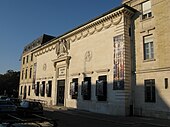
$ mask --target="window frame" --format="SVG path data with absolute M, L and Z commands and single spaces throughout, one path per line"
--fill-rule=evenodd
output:
M 107 101 L 107 75 L 103 75 L 99 76 L 97 81 L 96 82 L 96 96 L 98 101 Z M 97 84 L 100 82 L 102 84 Z M 101 94 L 99 92 L 100 90 Z M 98 88 L 101 87 L 103 88 Z
M 31 55 L 31 61 L 33 61 L 33 52 Z
M 77 99 L 78 97 L 78 78 L 73 78 L 71 83 L 70 81 L 70 94 L 72 99 Z M 72 88 L 72 86 L 74 83 L 74 88 Z M 72 83 L 73 83 L 73 84 L 72 85 Z
M 25 79 L 27 79 L 28 68 L 27 70 L 26 68 L 25 75 Z
M 153 35 L 151 34 L 152 35 L 143 36 L 143 50 L 144 60 L 153 60 L 154 58 L 154 53 L 155 55 L 154 50 L 154 44 Z
M 153 16 L 152 12 L 151 1 L 149 0 L 144 2 L 143 2 L 141 6 L 142 6 L 142 20 L 148 19 L 152 17 Z
M 145 102 L 150 103 L 155 103 L 156 101 L 156 94 L 155 83 L 155 79 L 146 79 L 145 81 L 144 79 L 144 83 L 145 97 Z
M 23 86 L 21 86 L 20 89 L 20 95 L 22 95 L 23 91 Z
M 42 81 L 42 84 L 40 86 L 40 94 L 43 98 L 45 95 L 45 81 Z
M 25 57 L 23 57 L 23 66 L 25 63 Z
M 29 59 L 29 55 L 27 55 L 26 59 L 26 63 L 28 63 Z
M 37 82 L 36 86 L 35 84 L 35 89 L 34 89 L 36 97 L 37 96 L 39 96 L 40 90 L 39 91 L 40 86 L 40 82 Z
M 32 68 L 31 66 L 30 71 L 29 78 L 32 78 Z
M 85 77 L 83 82 L 82 80 L 81 93 L 83 97 L 83 100 L 91 100 L 91 77 L 86 77 Z
M 46 91 L 47 97 L 51 97 L 52 91 L 52 80 L 48 81 L 48 83 L 46 85 Z
M 28 89 L 28 96 L 30 96 L 31 86 L 29 86 Z
M 23 81 L 24 77 L 24 69 L 22 71 L 21 78 Z

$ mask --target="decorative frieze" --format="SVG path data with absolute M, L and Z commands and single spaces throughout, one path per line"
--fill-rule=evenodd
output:
M 123 20 L 124 15 L 128 16 L 132 16 L 133 13 L 129 10 L 123 7 L 115 11 L 111 12 L 104 16 L 102 16 L 87 23 L 73 30 L 62 36 L 58 38 L 54 41 L 53 40 L 52 44 L 56 44 L 57 45 L 53 45 L 47 46 L 41 49 L 35 53 L 35 56 L 38 56 L 43 54 L 56 48 L 56 47 L 60 47 L 58 45 L 60 42 L 60 40 L 64 40 L 68 43 L 69 41 L 69 43 L 77 41 L 89 36 L 93 35 L 94 34 L 110 28 L 111 27 L 115 26 L 121 23 Z
M 50 45 L 52 46 L 45 47 L 34 53 L 35 57 L 39 56 L 40 55 L 44 54 L 55 49 L 56 49 L 56 45 Z
M 72 42 L 76 42 L 74 41 L 79 40 L 91 35 L 96 34 L 94 33 L 101 32 L 103 30 L 105 30 L 115 25 L 118 25 L 122 20 L 123 15 L 122 14 L 120 15 L 116 16 L 118 17 L 112 18 L 114 17 L 113 15 L 99 20 L 95 22 L 85 26 L 80 29 L 83 29 L 76 34 L 72 34 L 69 38 L 69 40 Z

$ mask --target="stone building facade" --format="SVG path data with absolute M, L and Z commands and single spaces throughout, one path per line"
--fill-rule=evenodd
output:
M 40 101 L 48 106 L 55 105 L 63 106 L 91 111 L 101 113 L 116 115 L 140 115 L 144 116 L 169 117 L 169 93 L 168 82 L 169 76 L 168 53 L 169 51 L 168 44 L 170 30 L 168 28 L 170 18 L 169 13 L 170 3 L 166 0 L 124 0 L 122 5 L 64 34 L 56 38 L 52 37 L 44 43 L 34 46 L 22 54 L 21 76 L 20 85 L 20 91 L 19 96 L 22 98 Z M 31 56 L 33 57 L 32 61 L 24 63 L 23 61 L 27 61 L 27 56 Z M 33 77 L 26 76 L 27 73 Z
M 134 51 L 135 57 L 135 76 L 136 81 L 134 81 L 135 86 L 134 89 L 134 113 L 138 115 L 162 117 L 165 118 L 170 118 L 170 100 L 169 98 L 170 94 L 170 90 L 168 86 L 169 82 L 170 75 L 169 56 L 169 52 L 170 28 L 169 30 L 170 22 L 170 2 L 167 0 L 124 0 L 124 3 L 134 8 L 138 11 L 136 14 L 134 22 L 134 39 L 133 41 L 135 45 Z

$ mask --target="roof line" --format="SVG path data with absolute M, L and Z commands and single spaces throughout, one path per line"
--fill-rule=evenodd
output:
M 67 34 L 72 32 L 75 31 L 75 30 L 80 28 L 98 19 L 100 19 L 100 18 L 105 16 L 112 12 L 113 12 L 123 7 L 125 7 L 130 10 L 134 12 L 137 11 L 135 9 L 131 7 L 126 4 L 122 4 L 122 5 L 112 9 L 108 11 L 97 17 L 92 19 L 87 22 L 82 24 L 83 25 L 79 25 L 79 26 L 72 29 L 67 32 L 65 32 L 65 33 L 58 36 L 56 36 L 56 40 L 57 39 L 65 35 L 67 35 Z

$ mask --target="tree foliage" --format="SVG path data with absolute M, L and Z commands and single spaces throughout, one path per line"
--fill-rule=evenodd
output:
M 12 70 L 8 70 L 5 74 L 0 74 L 0 95 L 4 95 L 18 97 L 19 85 L 20 74 L 19 70 L 18 72 Z

